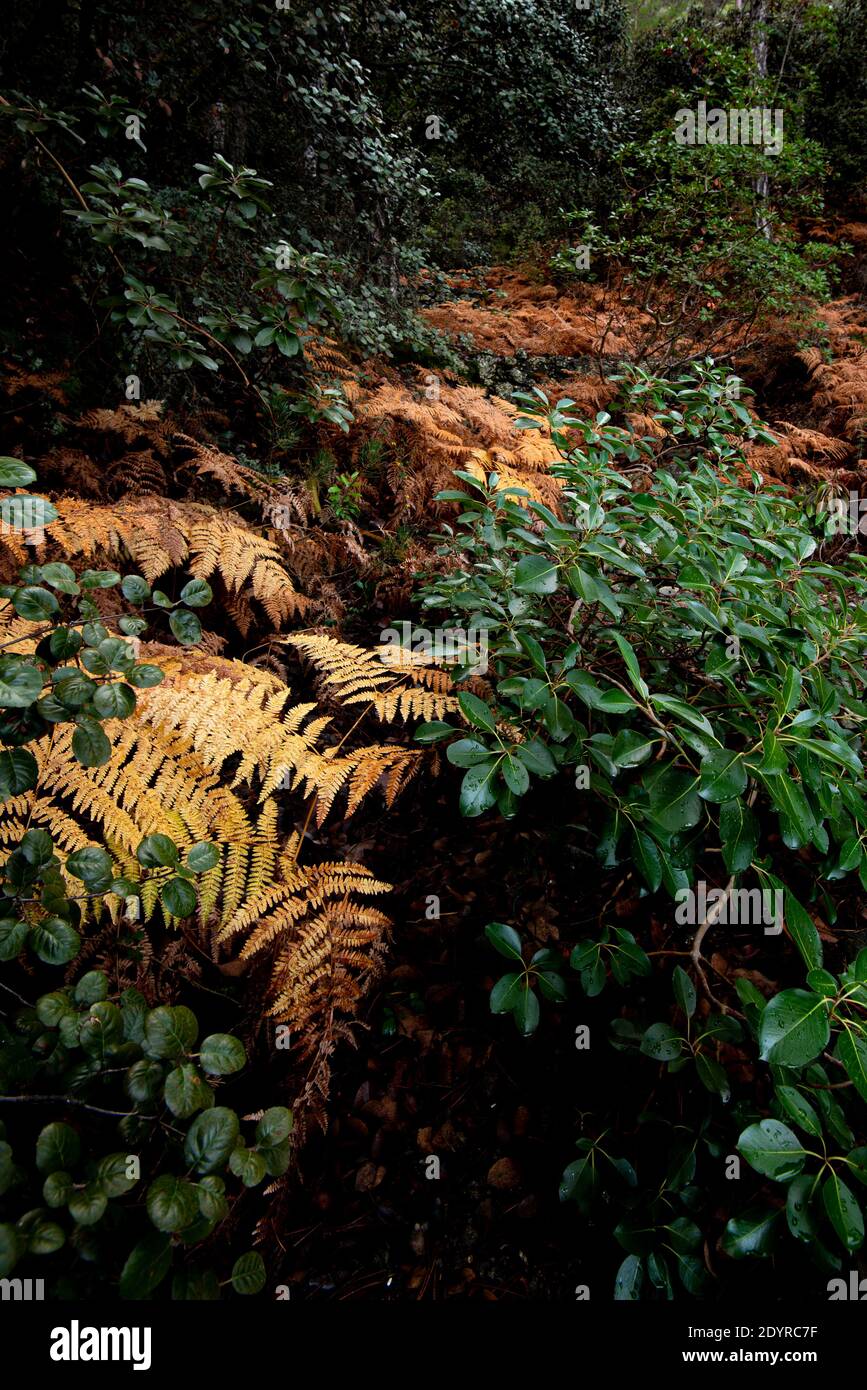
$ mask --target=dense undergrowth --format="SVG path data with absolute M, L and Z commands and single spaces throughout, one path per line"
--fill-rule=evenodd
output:
M 725 1299 L 773 1265 L 778 1287 L 824 1299 L 861 1264 L 867 1172 L 867 794 L 863 757 L 867 644 L 863 440 L 867 419 L 861 163 L 842 124 L 833 75 L 844 67 L 856 107 L 865 91 L 862 5 L 770 6 L 766 70 L 758 70 L 753 19 L 728 8 L 646 29 L 622 8 L 488 0 L 429 6 L 241 7 L 216 1 L 182 9 L 170 54 L 160 5 L 129 26 L 100 3 L 40 41 L 39 5 L 8 27 L 0 176 L 12 213 L 0 234 L 11 267 L 2 333 L 0 816 L 0 1275 L 46 1278 L 56 1298 L 386 1297 Z M 695 103 L 784 108 L 781 149 L 674 142 L 674 113 Z M 480 75 L 472 110 L 465 101 L 468 63 Z

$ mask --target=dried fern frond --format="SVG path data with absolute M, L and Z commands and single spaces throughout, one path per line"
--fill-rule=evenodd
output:
M 510 403 L 467 385 L 452 386 L 429 376 L 415 393 L 400 381 L 384 380 L 372 390 L 360 389 L 353 397 L 353 409 L 360 424 L 374 424 L 378 434 L 390 436 L 397 445 L 405 445 L 413 466 L 392 477 L 401 511 L 417 511 L 429 504 L 436 491 L 452 484 L 451 472 L 460 463 L 478 475 L 498 472 L 508 485 L 523 487 L 531 497 L 556 507 L 561 485 L 550 473 L 551 465 L 561 456 L 546 431 L 520 431 L 514 425 L 520 411 Z
M 351 1021 L 357 1015 L 362 996 L 381 972 L 391 922 L 385 915 L 362 900 L 390 891 L 391 885 L 377 879 L 367 867 L 347 862 L 330 862 L 312 866 L 298 864 L 299 836 L 292 834 L 276 865 L 272 883 L 247 899 L 219 931 L 218 940 L 225 943 L 240 934 L 247 935 L 240 959 L 248 960 L 267 952 L 272 965 L 268 988 L 268 1014 L 289 1028 L 291 1045 L 306 1071 L 297 1105 L 318 1110 L 327 1095 L 332 1054 L 340 1039 L 352 1040 Z
M 304 611 L 309 601 L 296 592 L 277 546 L 248 527 L 241 518 L 226 515 L 206 505 L 147 496 L 125 498 L 110 506 L 61 498 L 56 504 L 59 518 L 45 529 L 50 545 L 56 546 L 65 558 L 128 555 L 150 584 L 173 567 L 186 566 L 199 579 L 219 575 L 234 599 L 254 598 L 278 628 L 285 618 Z
M 304 866 L 297 861 L 302 840 L 297 832 L 281 843 L 275 790 L 290 769 L 295 783 L 316 792 L 320 822 L 340 789 L 347 789 L 349 815 L 380 781 L 390 802 L 419 765 L 417 752 L 377 745 L 341 757 L 337 749 L 316 750 L 315 741 L 329 723 L 311 704 L 293 705 L 285 684 L 271 672 L 204 653 L 150 644 L 142 652 L 160 663 L 166 674 L 163 684 L 143 692 L 130 719 L 104 723 L 113 749 L 109 761 L 96 768 L 83 768 L 71 754 L 72 725 L 59 725 L 31 746 L 39 768 L 36 789 L 6 801 L 0 809 L 0 844 L 16 843 L 27 826 L 45 827 L 65 854 L 83 848 L 97 836 L 112 855 L 119 874 L 141 885 L 142 919 L 149 921 L 157 910 L 159 876 L 143 877 L 134 852 L 145 835 L 167 833 L 182 851 L 202 839 L 218 847 L 218 864 L 198 879 L 198 921 L 218 946 L 244 933 L 242 960 L 272 954 L 268 1012 L 289 1025 L 304 1073 L 299 1096 L 300 1107 L 320 1113 L 330 1078 L 330 1059 L 339 1040 L 348 1038 L 364 992 L 379 972 L 391 922 L 364 900 L 390 891 L 367 867 L 343 861 Z M 39 625 L 15 617 L 6 601 L 6 639 L 23 654 L 33 649 Z M 234 788 L 251 778 L 262 778 L 258 814 L 251 814 Z M 116 917 L 121 901 L 109 895 L 104 904 Z M 234 770 L 231 787 L 222 782 L 227 767 Z M 95 899 L 88 912 L 98 916 L 102 903 Z
M 29 390 L 41 395 L 45 395 L 57 405 L 65 405 L 67 401 L 65 387 L 69 379 L 68 374 L 60 371 L 32 371 L 20 368 L 7 362 L 3 364 L 3 386 L 8 395 L 13 399 L 18 395 Z
M 286 643 L 296 648 L 317 671 L 323 688 L 332 692 L 342 705 L 370 704 L 382 720 L 404 719 L 434 720 L 459 710 L 458 700 L 451 692 L 452 682 L 447 673 L 429 666 L 419 666 L 411 655 L 398 649 L 385 647 L 369 650 L 325 636 L 304 634 L 285 639 Z
M 811 375 L 816 369 L 826 364 L 826 359 L 824 353 L 819 347 L 814 346 L 798 351 L 795 355 L 808 369 Z
M 200 478 L 209 477 L 215 479 L 226 494 L 236 491 L 265 506 L 272 507 L 279 504 L 288 490 L 285 485 L 281 485 L 249 466 L 241 464 L 233 457 L 212 446 L 183 433 L 177 433 L 172 436 L 172 444 L 187 454 L 180 466 L 180 471 L 190 471 Z
M 352 377 L 354 368 L 336 340 L 323 336 L 312 336 L 305 341 L 303 348 L 304 357 L 310 364 L 316 376 L 321 377 L 329 374 L 339 378 Z
M 347 794 L 347 814 L 351 814 L 380 781 L 389 806 L 415 772 L 421 753 L 395 746 L 371 745 L 341 754 L 334 748 L 318 749 L 318 741 L 331 721 L 329 716 L 317 715 L 314 703 L 294 704 L 286 686 L 268 671 L 220 659 L 203 675 L 182 665 L 161 684 L 143 694 L 141 717 L 165 734 L 173 730 L 187 738 L 206 767 L 220 773 L 232 762 L 232 788 L 245 781 L 260 783 L 259 800 L 263 801 L 281 787 L 316 796 L 316 822 L 321 825 L 342 790 Z
M 775 428 L 783 433 L 790 449 L 796 458 L 808 458 L 812 456 L 836 462 L 849 458 L 851 447 L 841 440 L 811 429 L 805 429 L 784 421 L 775 421 Z
M 58 726 L 53 735 L 31 744 L 39 769 L 38 788 L 4 803 L 1 821 L 8 830 L 10 822 L 21 821 L 47 829 L 65 854 L 84 847 L 98 834 L 124 874 L 137 882 L 143 875 L 133 853 L 145 835 L 156 833 L 167 834 L 183 849 L 203 839 L 218 845 L 221 862 L 200 879 L 199 920 L 204 927 L 216 912 L 218 920 L 234 911 L 244 893 L 262 885 L 253 859 L 262 828 L 274 814 L 265 808 L 257 827 L 238 796 L 223 786 L 186 739 L 165 736 L 133 719 L 105 724 L 113 746 L 110 760 L 98 768 L 82 769 L 71 753 L 72 726 Z M 156 884 L 149 883 L 142 893 L 145 921 L 151 917 L 156 907 Z

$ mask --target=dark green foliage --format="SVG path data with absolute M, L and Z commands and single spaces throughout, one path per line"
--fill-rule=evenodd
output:
M 602 413 L 591 423 L 573 417 L 568 399 L 551 406 L 540 392 L 524 399 L 527 429 L 545 423 L 562 451 L 563 514 L 458 472 L 468 488 L 456 529 L 444 527 L 442 552 L 462 555 L 422 593 L 425 605 L 488 635 L 492 697 L 458 696 L 466 727 L 445 747 L 449 762 L 462 770 L 462 814 L 515 816 L 538 780 L 574 777 L 569 823 L 594 839 L 602 868 L 635 869 L 650 896 L 664 890 L 696 934 L 683 965 L 653 961 L 630 931 L 601 919 L 601 932 L 575 943 L 570 960 L 585 999 L 595 999 L 611 980 L 629 995 L 629 1009 L 609 1015 L 609 1045 L 634 1066 L 654 1066 L 677 1087 L 646 1122 L 677 1137 L 673 1114 L 686 1104 L 693 1137 L 662 1179 L 652 1153 L 609 1162 L 600 1140 L 581 1139 L 581 1157 L 567 1167 L 560 1194 L 590 1216 L 603 1202 L 621 1213 L 612 1234 L 626 1253 L 615 1282 L 614 1299 L 674 1298 L 673 1270 L 687 1294 L 702 1294 L 708 1281 L 700 1250 L 712 1227 L 705 1192 L 716 1167 L 738 1155 L 762 1177 L 787 1186 L 786 1210 L 763 1189 L 725 1225 L 720 1248 L 732 1258 L 769 1255 L 788 1229 L 821 1270 L 832 1271 L 863 1242 L 864 1102 L 867 1098 L 867 952 L 836 975 L 824 967 L 820 932 L 791 887 L 805 853 L 820 891 L 855 872 L 867 887 L 867 793 L 861 743 L 867 648 L 865 557 L 851 550 L 827 564 L 820 547 L 830 519 L 771 487 L 736 480 L 741 438 L 770 438 L 740 400 L 740 385 L 706 359 L 672 382 L 633 368 L 623 374 L 624 405 L 664 426 L 665 467 L 657 466 L 647 491 L 633 494 L 623 469 L 640 464 L 648 442 Z M 808 986 L 781 989 L 768 1000 L 746 978 L 737 982 L 740 1010 L 721 1003 L 710 990 L 700 951 L 702 933 L 747 877 L 771 895 L 778 916 L 748 921 L 785 924 Z M 486 935 L 514 967 L 491 991 L 492 1012 L 511 1012 L 525 1036 L 540 1024 L 539 992 L 563 1007 L 571 999 L 559 953 L 542 949 L 525 966 L 522 939 L 512 926 L 493 922 Z M 687 911 L 694 885 L 720 858 L 730 878 L 714 905 Z M 650 1005 L 651 974 L 669 972 L 669 1000 Z M 422 741 L 446 742 L 450 727 L 443 721 L 417 731 Z M 833 1089 L 824 1061 L 831 1058 L 852 1084 Z M 773 1085 L 767 1103 L 750 1081 L 763 1075 Z
M 36 1272 L 59 1294 L 103 1296 L 119 1285 L 121 1298 L 142 1299 L 168 1291 L 176 1299 L 219 1298 L 222 1284 L 245 1296 L 262 1291 L 266 1266 L 257 1252 L 244 1253 L 220 1279 L 208 1255 L 197 1259 L 193 1252 L 225 1221 L 240 1192 L 286 1172 L 290 1157 L 291 1113 L 281 1106 L 267 1110 L 259 1121 L 242 1126 L 234 1109 L 217 1103 L 216 1079 L 237 1074 L 247 1063 L 243 1044 L 230 1034 L 213 1034 L 200 1040 L 198 1020 L 186 1006 L 149 1008 L 141 994 L 132 987 L 113 999 L 106 974 L 92 970 L 19 1012 L 12 1028 L 1 1026 L 0 1107 L 62 1117 L 45 1121 L 33 1141 L 13 1138 L 23 1127 L 0 1126 L 0 1276 Z M 20 1086 L 26 1085 L 26 1107 L 16 1103 Z

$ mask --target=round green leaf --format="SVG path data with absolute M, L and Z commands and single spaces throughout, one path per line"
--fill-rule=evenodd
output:
M 80 1152 L 80 1143 L 78 1135 L 69 1125 L 61 1122 L 52 1122 L 44 1127 L 38 1136 L 36 1150 L 36 1167 L 41 1172 L 47 1174 L 59 1171 L 68 1171 L 74 1168 L 78 1160 Z
M 12 1271 L 24 1250 L 23 1241 L 13 1225 L 6 1223 L 0 1223 L 0 1277 L 7 1277 Z
M 169 837 L 162 834 L 154 834 L 143 838 L 136 851 L 136 856 L 140 864 L 144 867 L 173 867 L 178 861 L 178 848 Z
M 60 611 L 58 601 L 49 590 L 39 586 L 27 585 L 17 589 L 12 600 L 13 607 L 20 616 L 30 621 L 39 622 L 44 622 Z
M 238 1259 L 233 1267 L 231 1278 L 232 1286 L 236 1293 L 244 1295 L 252 1295 L 260 1293 L 266 1282 L 266 1271 L 263 1259 L 257 1252 L 249 1252 Z
M 125 598 L 131 603 L 137 606 L 144 604 L 150 596 L 151 590 L 147 582 L 141 575 L 131 574 L 123 577 L 121 584 L 121 590 Z
M 49 638 L 49 646 L 52 657 L 57 660 L 67 660 L 73 657 L 81 648 L 83 644 L 83 639 L 80 633 L 74 629 L 66 627 L 54 629 Z
M 137 1105 L 151 1101 L 161 1094 L 165 1075 L 163 1067 L 156 1060 L 142 1059 L 132 1065 L 127 1071 L 125 1081 L 126 1092 Z
M 108 980 L 104 972 L 94 970 L 86 973 L 80 978 L 75 987 L 73 995 L 76 1002 L 87 1005 L 91 1005 L 106 999 L 108 992 Z
M 200 1212 L 205 1219 L 212 1222 L 221 1221 L 228 1213 L 228 1204 L 225 1197 L 225 1185 L 222 1178 L 218 1176 L 212 1175 L 203 1177 L 197 1186 L 197 1198 Z
M 138 1179 L 129 1175 L 130 1159 L 135 1156 L 120 1152 L 107 1155 L 100 1159 L 96 1171 L 96 1183 L 110 1200 L 125 1195 L 135 1187 Z
M 171 1243 L 168 1235 L 153 1231 L 135 1246 L 127 1259 L 120 1276 L 120 1294 L 123 1299 L 146 1299 L 161 1282 L 170 1268 L 172 1257 Z
M 74 1191 L 69 1200 L 68 1207 L 70 1214 L 77 1224 L 81 1226 L 88 1226 L 96 1224 L 105 1213 L 109 1200 L 97 1183 L 88 1183 L 83 1189 Z
M 75 852 L 67 858 L 66 865 L 67 871 L 84 882 L 90 891 L 103 891 L 110 885 L 113 875 L 113 866 L 111 856 L 99 846 L 88 846 Z
M 36 1011 L 39 1020 L 46 1028 L 54 1028 L 58 1027 L 62 1018 L 70 1014 L 77 1016 L 66 991 L 54 991 L 41 996 L 37 1002 Z
M 196 1189 L 190 1181 L 166 1174 L 159 1177 L 149 1186 L 146 1196 L 146 1208 L 151 1221 L 158 1230 L 166 1232 L 177 1232 L 188 1226 L 196 1219 L 199 1210 Z
M 34 756 L 27 748 L 13 748 L 0 751 L 0 800 L 7 800 L 35 787 L 38 779 L 38 765 Z
M 66 1206 L 73 1191 L 74 1183 L 72 1176 L 66 1171 L 59 1170 L 51 1173 L 47 1176 L 43 1185 L 43 1197 L 47 1205 L 51 1208 L 57 1208 Z
M 57 917 L 49 917 L 30 927 L 28 939 L 31 946 L 39 958 L 48 964 L 57 965 L 66 964 L 77 955 L 81 944 L 78 932 L 62 919 Z
M 95 682 L 75 667 L 63 667 L 52 672 L 52 681 L 55 686 L 54 694 L 65 708 L 72 711 L 78 710 L 88 703 L 98 687 Z
M 159 1006 L 148 1014 L 145 1026 L 145 1051 L 149 1057 L 159 1059 L 181 1057 L 193 1050 L 198 1034 L 198 1025 L 194 1014 L 184 1006 Z
M 229 1075 L 242 1069 L 246 1062 L 246 1054 L 243 1044 L 237 1038 L 225 1033 L 214 1033 L 203 1039 L 200 1050 L 200 1063 L 206 1072 L 213 1075 Z
M 173 916 L 181 918 L 188 917 L 195 911 L 197 903 L 197 896 L 195 888 L 183 878 L 175 876 L 163 884 L 160 890 L 160 898 L 163 908 Z
M 159 684 L 164 680 L 164 672 L 157 666 L 147 663 L 139 663 L 128 674 L 129 683 L 137 688 L 149 688 Z
M 169 624 L 173 634 L 180 643 L 186 646 L 195 644 L 201 640 L 202 631 L 199 619 L 189 609 L 181 608 L 170 613 Z
M 186 866 L 195 873 L 202 873 L 211 870 L 218 864 L 220 856 L 218 847 L 214 844 L 202 841 L 191 846 L 186 857 Z
M 34 666 L 15 658 L 0 659 L 0 708 L 24 708 L 32 704 L 37 698 L 42 690 L 44 679 L 42 672 Z
M 26 1237 L 28 1253 L 39 1255 L 54 1253 L 64 1245 L 66 1238 L 65 1232 L 58 1224 L 48 1219 L 44 1212 L 38 1210 L 28 1214 L 19 1221 L 19 1231 Z
M 166 1103 L 175 1115 L 181 1118 L 187 1118 L 199 1110 L 209 1108 L 214 1104 L 214 1093 L 194 1064 L 187 1062 L 173 1069 L 166 1078 L 165 1087 L 165 1097 Z
M 81 1023 L 79 1034 L 80 1044 L 88 1056 L 104 1061 L 109 1050 L 123 1041 L 123 1017 L 118 1006 L 108 1001 L 98 1001 L 90 1006 L 88 1013 Z
M 112 588 L 121 582 L 121 575 L 115 570 L 97 570 L 87 569 L 79 575 L 79 582 L 83 588 Z
M 100 687 L 93 696 L 93 706 L 100 718 L 126 718 L 132 713 L 136 706 L 136 698 L 134 690 L 127 683 L 110 683 Z
M 60 592 L 70 595 L 77 595 L 80 591 L 74 572 L 69 565 L 59 562 L 52 562 L 41 566 L 41 576 L 44 581 Z
M 111 746 L 105 733 L 95 720 L 86 719 L 76 726 L 72 740 L 72 751 L 78 762 L 85 767 L 97 767 L 108 761 L 111 755 Z
M 29 932 L 29 925 L 25 922 L 11 918 L 0 919 L 0 961 L 14 960 L 20 953 L 23 948 Z
M 16 488 L 25 486 L 35 481 L 37 476 L 36 472 L 28 465 L 13 457 L 3 456 L 0 460 L 0 486 L 10 488 Z
M 288 1139 L 293 1129 L 293 1120 L 292 1113 L 286 1107 L 279 1106 L 269 1108 L 258 1122 L 256 1127 L 255 1138 L 256 1144 L 261 1148 L 272 1147 Z
M 213 595 L 210 585 L 204 579 L 192 579 L 184 586 L 180 594 L 180 600 L 191 608 L 203 607 L 211 603 Z
M 240 1178 L 245 1187 L 253 1187 L 261 1183 L 267 1173 L 265 1160 L 257 1151 L 244 1147 L 238 1147 L 232 1151 L 229 1160 L 230 1171 Z
M 235 1145 L 239 1132 L 238 1118 L 235 1112 L 225 1107 L 215 1107 L 196 1117 L 187 1134 L 184 1149 L 185 1161 L 198 1172 L 202 1174 L 214 1172 L 225 1164 Z

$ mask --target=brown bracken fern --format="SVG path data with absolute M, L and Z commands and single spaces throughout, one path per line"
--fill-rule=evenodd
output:
M 250 961 L 266 951 L 272 963 L 268 993 L 268 1014 L 286 1026 L 305 1071 L 299 1104 L 319 1114 L 328 1090 L 331 1056 L 340 1039 L 352 1039 L 351 1024 L 364 993 L 381 971 L 391 921 L 380 911 L 356 899 L 388 892 L 390 885 L 376 879 L 366 867 L 339 861 L 307 866 L 298 863 L 299 837 L 293 834 L 277 859 L 271 882 L 257 893 L 247 894 L 244 903 L 219 930 L 220 942 L 247 935 L 239 958 Z
M 72 725 L 60 725 L 32 746 L 40 770 L 36 789 L 4 802 L 0 819 L 0 844 L 15 843 L 28 826 L 49 829 L 60 849 L 69 853 L 100 838 L 112 855 L 119 875 L 140 884 L 141 918 L 147 924 L 157 911 L 157 879 L 144 882 L 134 851 L 145 834 L 169 834 L 182 850 L 203 839 L 217 845 L 220 860 L 199 880 L 198 926 L 216 953 L 243 935 L 243 962 L 271 961 L 266 990 L 269 1014 L 287 1026 L 304 1072 L 298 1099 L 301 1109 L 319 1115 L 330 1077 L 330 1058 L 339 1039 L 347 1037 L 366 988 L 379 970 L 390 921 L 364 900 L 390 888 L 363 866 L 346 862 L 300 864 L 301 835 L 279 833 L 279 789 L 290 786 L 311 795 L 319 822 L 344 788 L 350 813 L 378 783 L 392 801 L 421 757 L 416 751 L 378 745 L 349 751 L 317 746 L 331 721 L 312 705 L 294 703 L 287 687 L 269 671 L 199 652 L 147 643 L 140 654 L 162 665 L 164 684 L 139 693 L 138 707 L 128 720 L 105 722 L 113 751 L 108 763 L 85 769 L 71 756 Z M 32 652 L 38 626 L 16 617 L 6 601 L 0 608 L 6 651 Z M 111 896 L 88 906 L 91 920 L 105 907 L 117 918 L 123 901 Z M 256 803 L 250 808 L 244 786 L 255 785 Z
M 286 643 L 299 651 L 318 673 L 323 690 L 334 695 L 343 706 L 369 705 L 386 722 L 397 718 L 423 720 L 441 719 L 459 710 L 457 698 L 451 692 L 452 682 L 448 672 L 416 661 L 409 653 L 395 652 L 395 648 L 383 646 L 370 650 L 321 635 L 298 635 L 285 639 Z

